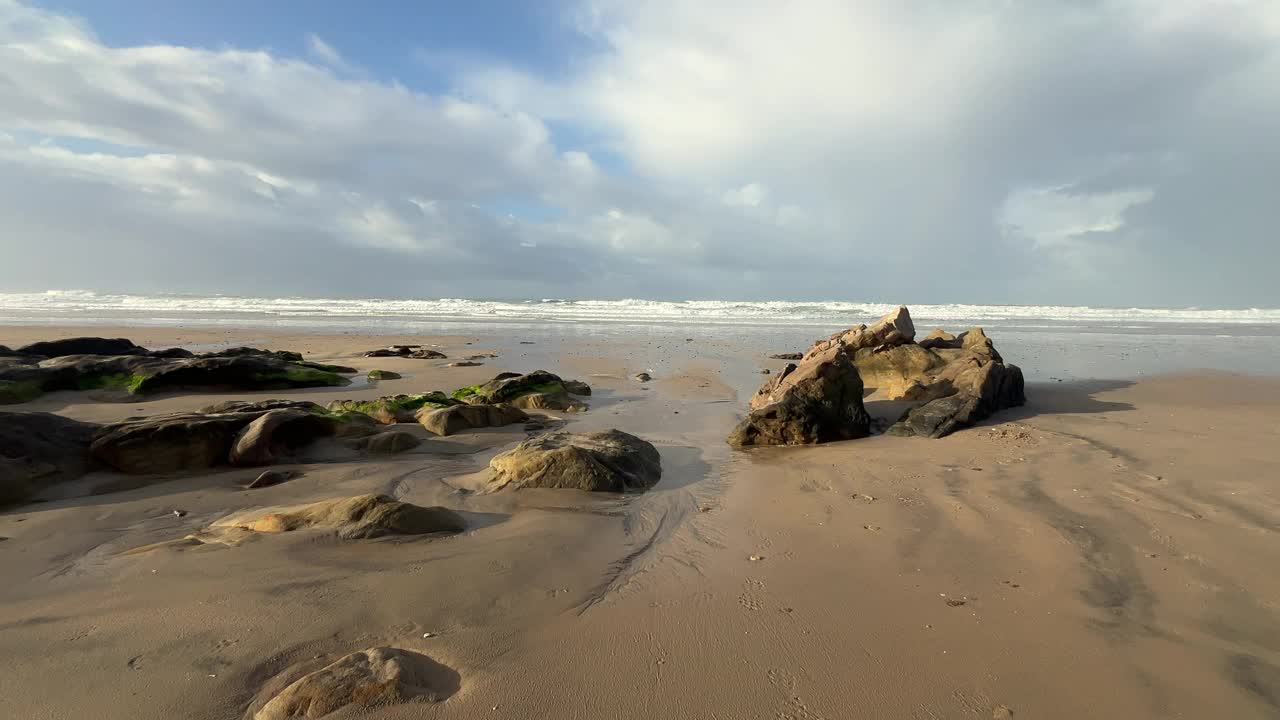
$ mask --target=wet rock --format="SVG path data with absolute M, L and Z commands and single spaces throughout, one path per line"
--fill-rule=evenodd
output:
M 368 372 L 367 377 L 370 381 L 375 381 L 401 379 L 402 375 L 392 371 L 376 369 Z
M 648 382 L 652 380 L 652 376 L 646 372 L 641 372 L 634 375 L 634 379 L 642 383 Z
M 417 359 L 443 359 L 447 357 L 444 353 L 417 345 L 393 345 L 388 347 L 365 352 L 365 357 L 401 357 Z
M 121 472 L 135 474 L 169 473 L 184 470 L 208 468 L 228 462 L 230 450 L 239 432 L 257 417 L 251 413 L 202 414 L 198 413 L 172 413 L 127 421 L 105 426 L 101 429 L 90 447 L 92 459 Z
M 457 673 L 421 654 L 397 648 L 379 647 L 353 653 L 311 672 L 286 674 L 287 686 L 278 678 L 276 682 L 283 687 L 266 687 L 246 713 L 245 720 L 289 720 L 323 718 L 348 708 L 373 708 L 408 702 L 437 702 L 456 692 L 459 685 Z
M 786 353 L 781 353 L 773 354 L 769 356 L 771 359 L 786 360 L 799 360 L 803 358 L 803 353 L 793 352 Z
M 563 383 L 565 390 L 570 394 L 582 396 L 590 396 L 592 393 L 590 386 L 585 382 L 573 380 L 565 380 Z
M 26 500 L 48 486 L 77 478 L 91 467 L 89 447 L 98 426 L 47 413 L 22 413 L 0 412 L 0 505 Z
M 466 404 L 439 409 L 425 409 L 418 412 L 417 419 L 421 425 L 436 435 L 447 436 L 473 429 L 504 426 L 515 423 L 528 421 L 529 417 L 525 412 L 510 405 L 503 404 L 493 405 L 474 405 Z
M 447 367 L 470 367 L 483 366 L 482 362 L 466 360 L 465 360 L 448 363 Z
M 52 341 L 36 342 L 20 347 L 15 352 L 20 355 L 31 355 L 53 358 L 71 355 L 98 355 L 107 356 L 130 355 L 147 355 L 149 351 L 124 338 L 79 337 Z
M 586 410 L 586 405 L 570 396 L 569 385 L 560 377 L 546 371 L 540 370 L 528 374 L 501 373 L 484 384 L 462 388 L 453 393 L 454 398 L 470 404 L 488 404 L 507 403 L 523 409 L 545 409 L 567 411 Z M 585 383 L 569 382 L 579 389 L 583 389 Z
M 490 462 L 491 476 L 487 490 L 531 488 L 568 488 L 580 490 L 618 492 L 647 490 L 661 479 L 661 460 L 657 449 L 651 444 L 635 436 L 616 430 L 603 432 L 575 434 L 566 432 L 549 433 L 527 440 L 512 450 L 497 455 Z

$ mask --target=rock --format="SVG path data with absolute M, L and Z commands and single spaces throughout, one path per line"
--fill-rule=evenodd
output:
M 417 345 L 394 345 L 384 348 L 365 352 L 365 357 L 403 357 L 417 359 L 443 359 L 447 356 L 440 352 Z
M 900 305 L 896 310 L 892 311 L 870 326 L 860 325 L 832 336 L 824 341 L 820 341 L 808 350 L 804 357 L 827 352 L 833 345 L 845 348 L 846 352 L 853 353 L 862 348 L 873 348 L 879 346 L 892 346 L 913 343 L 915 330 L 907 308 Z
M 520 341 L 520 343 L 518 344 L 525 345 L 532 345 L 536 343 L 533 341 Z
M 568 393 L 581 396 L 590 396 L 592 393 L 590 386 L 585 382 L 573 380 L 565 380 L 562 384 Z
M 478 360 L 498 358 L 498 354 L 494 352 L 488 352 L 486 353 L 480 353 L 471 355 L 464 358 L 464 360 L 473 361 Z
M 888 434 L 908 436 L 942 437 L 983 420 L 999 410 L 1025 404 L 1024 379 L 1018 366 L 1004 364 L 993 355 L 971 352 L 967 356 L 953 361 L 933 377 L 908 389 L 906 397 L 911 400 L 924 400 L 924 404 L 907 411 L 899 421 L 889 428 Z
M 8 347 L 0 344 L 0 357 L 10 357 L 16 355 L 16 353 Z
M 990 357 L 999 362 L 1003 362 L 1002 358 L 995 349 L 993 343 L 986 335 L 982 328 L 973 328 L 959 335 L 962 350 Z
M 292 478 L 294 473 L 286 470 L 267 470 L 258 475 L 255 479 L 245 485 L 245 489 L 256 489 L 273 486 L 284 482 Z
M 653 445 L 635 436 L 616 430 L 604 432 L 577 434 L 565 432 L 549 433 L 523 442 L 515 448 L 494 457 L 490 462 L 491 476 L 487 489 L 491 491 L 507 488 L 566 488 L 583 490 L 616 492 L 645 490 L 657 484 L 661 477 L 660 455 Z
M 231 464 L 241 466 L 265 465 L 274 462 L 281 453 L 310 443 L 317 438 L 334 435 L 337 423 L 332 417 L 296 408 L 269 409 L 247 425 L 237 434 L 229 456 Z
M 422 441 L 416 435 L 403 431 L 389 431 L 372 435 L 366 438 L 361 444 L 362 449 L 371 454 L 397 454 L 418 447 Z
M 245 347 L 234 347 L 221 350 L 204 353 L 200 357 L 262 357 L 281 360 L 287 362 L 302 362 L 304 359 L 301 353 L 290 351 L 272 351 L 264 349 Z
M 393 535 L 407 535 L 460 532 L 466 529 L 466 521 L 454 511 L 441 507 L 424 507 L 398 501 L 388 496 L 370 494 L 287 507 L 261 508 L 231 515 L 213 523 L 209 529 L 216 536 L 219 531 L 236 530 L 260 533 L 279 533 L 307 529 L 333 529 L 341 539 L 365 539 Z
M 132 419 L 104 426 L 97 432 L 90 447 L 90 455 L 94 460 L 120 472 L 141 474 L 164 473 L 212 467 L 237 460 L 244 464 L 258 464 L 271 461 L 277 453 L 299 447 L 326 435 L 348 436 L 351 428 L 372 424 L 372 420 L 356 414 L 347 415 L 328 412 L 311 402 L 269 400 L 256 403 L 235 402 L 218 404 L 207 408 L 211 412 L 175 413 Z M 268 414 L 270 419 L 261 421 L 251 432 L 245 430 Z
M 352 706 L 356 708 L 372 708 L 407 702 L 439 702 L 455 692 L 459 685 L 457 673 L 421 654 L 397 648 L 377 647 L 349 654 L 317 670 L 301 675 L 282 688 L 267 687 L 246 714 L 245 720 L 290 720 L 324 718 Z
M 945 348 L 949 349 L 962 347 L 962 341 L 955 336 L 947 332 L 940 328 L 935 328 L 923 339 L 918 344 L 927 349 Z
M 407 423 L 416 421 L 416 413 L 425 407 L 440 408 L 456 405 L 460 402 L 438 391 L 429 393 L 413 394 L 402 394 L 381 397 L 374 400 L 363 401 L 359 400 L 338 400 L 329 403 L 327 407 L 332 412 L 354 412 L 364 414 L 383 424 Z
M 652 376 L 646 372 L 640 372 L 635 375 L 634 379 L 642 383 L 648 382 L 652 380 Z
M 468 403 L 491 404 L 506 402 L 525 409 L 585 409 L 585 405 L 569 397 L 567 384 L 558 376 L 542 370 L 524 375 L 513 373 L 501 373 L 485 384 L 461 388 L 453 393 L 454 398 Z M 523 396 L 540 395 L 545 397 L 520 400 Z
M 853 352 L 852 359 L 866 388 L 873 388 L 892 400 L 902 399 L 907 389 L 922 378 L 928 377 L 946 364 L 946 360 L 933 351 L 916 344 L 904 344 L 895 346 L 882 345 L 870 348 L 862 348 Z
M 368 372 L 367 376 L 369 380 L 374 381 L 400 379 L 403 377 L 398 373 L 391 371 L 376 369 Z
M 771 370 L 769 368 L 765 368 L 760 371 L 761 375 L 762 374 L 768 375 L 771 374 Z
M 570 396 L 566 391 L 553 391 L 524 394 L 513 399 L 509 403 L 514 407 L 529 410 L 549 410 L 565 412 L 581 412 L 589 409 L 586 404 Z
M 22 413 L 0 412 L 0 505 L 26 500 L 48 486 L 77 478 L 90 468 L 89 445 L 98 426 L 47 413 Z
M 79 337 L 66 339 L 31 343 L 17 349 L 16 353 L 20 355 L 33 355 L 53 358 L 71 355 L 95 355 L 108 356 L 131 355 L 146 355 L 149 351 L 124 338 L 111 339 L 94 337 Z
M 803 358 L 803 353 L 793 352 L 788 353 L 781 353 L 773 354 L 769 356 L 771 359 L 786 360 L 799 360 Z
M 422 409 L 417 416 L 419 423 L 428 430 L 436 435 L 447 436 L 468 430 L 489 427 L 498 427 L 529 420 L 529 416 L 520 409 L 504 404 L 496 405 L 460 405 L 439 409 Z
M 749 413 L 729 436 L 728 441 L 733 446 L 810 444 L 865 437 L 870 432 L 870 419 L 862 403 L 863 385 L 857 370 L 840 344 L 831 344 L 822 352 L 808 354 L 799 365 L 791 364 L 765 384 L 751 400 Z
M 168 473 L 183 470 L 208 468 L 227 462 L 235 439 L 239 432 L 257 417 L 254 413 L 228 413 L 207 415 L 198 413 L 172 413 L 122 422 L 102 427 L 89 450 L 93 459 L 121 472 L 136 474 Z
M 448 363 L 447 367 L 471 367 L 482 366 L 484 363 L 468 360 L 462 360 Z

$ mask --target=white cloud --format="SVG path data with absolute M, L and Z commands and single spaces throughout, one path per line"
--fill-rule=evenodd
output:
M 308 50 L 313 56 L 325 64 L 339 68 L 346 68 L 347 64 L 339 52 L 315 33 L 307 33 L 306 38 Z
M 1152 189 L 1131 189 L 1092 193 L 1075 192 L 1069 185 L 1049 188 L 1022 190 L 1009 194 L 1000 210 L 997 219 L 1001 227 L 1011 234 L 1030 239 L 1036 247 L 1050 249 L 1075 243 L 1089 235 L 1115 233 L 1125 226 L 1125 213 L 1131 208 L 1148 203 L 1156 196 Z

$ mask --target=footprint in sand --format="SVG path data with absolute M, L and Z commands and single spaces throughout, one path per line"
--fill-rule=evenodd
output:
M 760 598 L 749 592 L 743 592 L 738 599 L 738 603 L 747 610 L 756 611 L 763 609 L 764 605 Z

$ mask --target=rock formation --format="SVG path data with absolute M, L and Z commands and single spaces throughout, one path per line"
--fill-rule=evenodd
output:
M 657 449 L 651 444 L 635 436 L 616 430 L 604 432 L 576 434 L 565 432 L 550 433 L 525 441 L 513 449 L 495 456 L 490 462 L 491 476 L 486 490 L 530 488 L 565 488 L 592 491 L 624 492 L 645 490 L 655 485 L 661 478 L 661 460 Z
M 579 381 L 564 381 L 559 376 L 540 370 L 529 374 L 501 373 L 488 382 L 480 385 L 461 388 L 453 393 L 454 398 L 469 404 L 488 404 L 507 403 L 522 409 L 539 409 L 575 412 L 587 409 L 586 404 L 572 397 L 571 394 L 590 395 L 590 387 Z
M 869 419 L 862 402 L 863 389 L 862 382 L 848 355 L 837 345 L 815 354 L 809 354 L 798 364 L 788 364 L 784 370 L 767 381 L 751 400 L 749 412 L 729 436 L 728 441 L 733 446 L 810 444 L 863 437 L 869 434 Z
M 0 412 L 0 505 L 26 500 L 47 486 L 79 477 L 90 467 L 89 448 L 93 435 L 98 426 L 47 413 L 18 413 Z
M 529 416 L 521 410 L 513 406 L 505 404 L 490 405 L 470 404 L 462 404 L 445 408 L 425 408 L 417 414 L 418 422 L 429 431 L 437 435 L 446 436 L 473 429 L 492 427 L 498 427 L 529 420 Z

